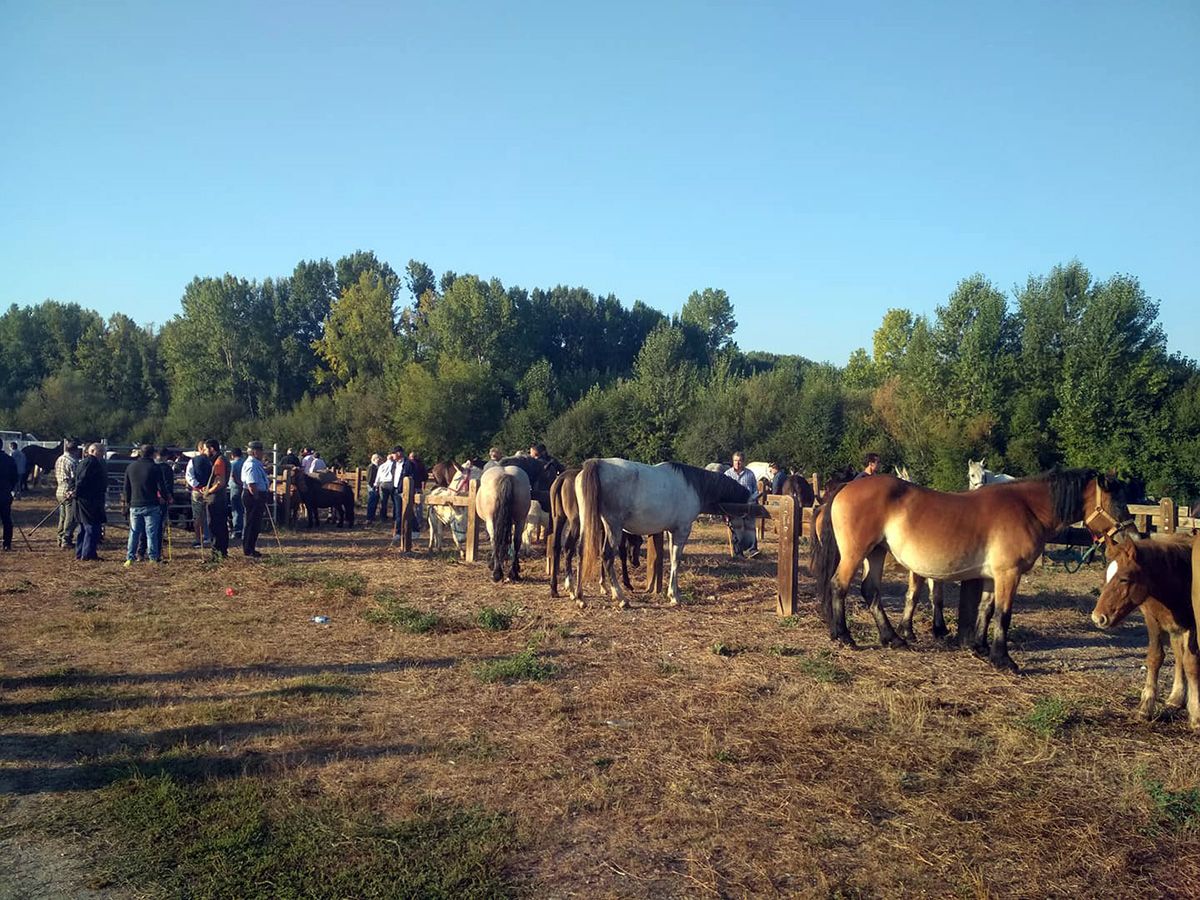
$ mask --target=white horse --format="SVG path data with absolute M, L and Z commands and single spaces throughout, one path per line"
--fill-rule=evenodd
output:
M 530 481 L 524 470 L 514 465 L 500 465 L 483 471 L 476 496 L 477 514 L 484 520 L 492 545 L 492 581 L 499 582 L 503 577 L 503 563 L 512 548 L 512 562 L 509 578 L 512 582 L 520 581 L 519 566 L 522 529 L 528 516 L 531 500 Z
M 993 472 L 985 468 L 985 458 L 978 461 L 968 460 L 968 490 L 974 490 L 987 484 L 1011 482 L 1017 480 L 1012 476 L 1002 473 Z
M 443 535 L 445 530 L 449 530 L 460 557 L 465 556 L 465 544 L 467 513 L 466 507 L 437 504 L 430 502 L 442 498 L 458 496 L 456 492 L 446 488 L 439 487 L 431 490 L 425 495 L 427 515 L 429 522 L 429 551 L 440 552 L 443 546 Z
M 641 535 L 652 535 L 665 531 L 669 533 L 671 562 L 668 595 L 671 605 L 677 605 L 679 600 L 677 576 L 680 558 L 695 520 L 700 513 L 723 514 L 719 505 L 747 503 L 745 487 L 725 475 L 674 462 L 665 462 L 653 466 L 617 458 L 587 460 L 575 482 L 576 497 L 580 512 L 581 545 L 602 561 L 612 598 L 623 608 L 629 604 L 614 568 L 615 551 L 623 531 Z M 582 606 L 582 581 L 582 577 L 572 585 L 572 596 Z
M 549 512 L 544 509 L 538 500 L 532 500 L 523 529 L 523 540 L 527 548 L 531 548 L 539 533 L 543 535 L 548 531 L 550 522 Z

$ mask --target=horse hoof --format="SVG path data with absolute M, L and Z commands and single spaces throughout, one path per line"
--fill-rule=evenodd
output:
M 935 626 L 932 631 L 933 637 L 939 639 L 948 637 L 950 633 L 949 629 L 943 626 L 941 627 Z
M 1015 674 L 1021 672 L 1019 667 L 1007 654 L 1000 658 L 991 658 L 992 665 L 999 670 L 1004 671 L 1006 670 Z
M 629 608 L 629 604 L 627 600 L 621 599 L 618 603 L 618 607 L 621 609 L 625 609 Z
M 586 609 L 586 604 L 583 599 L 577 599 L 576 602 L 578 609 Z
M 843 645 L 850 649 L 855 650 L 859 649 L 858 646 L 852 636 L 848 633 L 841 633 L 833 636 L 834 641 Z
M 671 598 L 668 604 L 672 607 L 676 607 L 679 606 L 679 600 L 676 598 Z
M 499 573 L 492 573 L 491 577 L 494 583 L 500 583 L 503 576 Z
M 895 635 L 883 643 L 884 645 L 892 649 L 909 649 L 909 642 L 902 635 Z

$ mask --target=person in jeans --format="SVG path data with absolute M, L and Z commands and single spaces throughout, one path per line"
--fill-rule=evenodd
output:
M 206 453 L 206 441 L 202 440 L 197 443 L 197 453 L 188 462 L 185 472 L 185 480 L 190 491 L 195 539 L 192 549 L 200 549 L 208 544 L 210 537 L 205 506 L 203 500 L 203 494 L 211 472 L 211 462 Z
M 203 501 L 207 511 L 209 531 L 212 540 L 213 558 L 228 556 L 229 536 L 228 508 L 227 501 L 229 478 L 229 464 L 222 455 L 219 441 L 209 438 L 205 443 L 206 447 L 205 452 L 211 464 L 210 477 L 202 493 Z
M 138 459 L 126 468 L 123 489 L 124 500 L 129 512 L 129 530 L 125 568 L 133 565 L 140 543 L 145 541 L 150 561 L 156 563 L 160 561 L 161 533 L 161 497 L 163 488 L 161 472 L 154 460 L 154 447 L 147 444 L 140 447 Z
M 11 442 L 10 446 L 12 461 L 14 462 L 17 474 L 16 482 L 14 486 L 11 490 L 11 496 L 15 499 L 20 498 L 24 489 L 24 484 L 28 476 L 28 464 L 27 459 L 23 451 L 19 449 L 16 442 Z
M 159 539 L 158 546 L 155 552 L 160 561 L 163 559 L 161 549 L 162 541 L 167 529 L 171 527 L 170 509 L 174 501 L 175 471 L 165 448 L 159 448 L 156 454 L 156 466 L 159 471 L 162 482 L 160 490 L 161 527 L 159 531 Z
M 269 483 L 262 463 L 263 445 L 261 441 L 252 441 L 248 446 L 249 456 L 242 466 L 243 498 L 245 509 L 245 519 L 243 537 L 243 553 L 248 557 L 257 558 L 262 556 L 256 547 L 266 506 L 269 501 Z
M 228 496 L 230 515 L 232 524 L 230 538 L 237 541 L 241 540 L 244 527 L 244 505 L 242 501 L 242 493 L 241 468 L 244 463 L 244 457 L 241 448 L 235 447 L 230 450 L 228 489 Z
M 383 459 L 378 453 L 371 455 L 371 464 L 368 469 L 367 476 L 368 491 L 366 511 L 366 520 L 369 525 L 374 523 L 380 492 L 376 482 L 379 467 Z
M 376 474 L 375 484 L 379 492 L 381 507 L 379 511 L 380 522 L 387 522 L 389 518 L 389 502 L 394 504 L 395 494 L 393 483 L 394 469 L 396 465 L 393 452 L 379 464 Z
M 74 549 L 77 524 L 74 514 L 74 504 L 71 502 L 75 485 L 76 470 L 79 463 L 80 451 L 74 441 L 66 441 L 63 454 L 55 461 L 56 498 L 59 502 L 58 539 L 59 548 Z

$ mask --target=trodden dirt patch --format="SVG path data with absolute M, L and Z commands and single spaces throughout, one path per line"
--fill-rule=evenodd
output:
M 76 564 L 39 531 L 35 548 L 0 558 L 0 718 L 0 796 L 5 806 L 5 853 L 69 853 L 68 882 L 82 889 L 170 895 L 178 890 L 162 858 L 181 859 L 192 896 L 278 896 L 288 876 L 363 896 L 402 895 L 401 884 L 462 895 L 607 896 L 1194 896 L 1200 893 L 1200 741 L 1177 715 L 1142 724 L 1132 714 L 1141 681 L 1144 631 L 1139 617 L 1107 635 L 1086 619 L 1103 572 L 1035 572 L 1024 582 L 1014 617 L 1013 656 L 1025 671 L 1014 677 L 932 639 L 924 611 L 914 651 L 880 651 L 868 616 L 857 612 L 853 627 L 865 650 L 832 647 L 807 601 L 797 618 L 781 620 L 774 615 L 773 545 L 755 561 L 728 559 L 720 526 L 706 523 L 685 558 L 682 608 L 639 594 L 633 610 L 617 610 L 595 594 L 586 610 L 550 597 L 541 561 L 530 561 L 523 584 L 494 586 L 482 565 L 389 552 L 383 531 L 289 533 L 267 563 L 207 564 L 177 541 L 170 565 L 122 570 L 123 553 L 109 546 L 101 564 Z M 54 896 L 27 863 L 10 871 L 8 890 L 19 896 Z M 35 499 L 16 507 L 26 529 L 51 506 Z M 898 611 L 904 583 L 891 572 L 886 603 Z M 407 866 L 419 847 L 429 848 L 424 868 Z

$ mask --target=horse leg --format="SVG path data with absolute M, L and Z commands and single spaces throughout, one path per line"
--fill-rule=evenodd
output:
M 1183 660 L 1183 668 L 1187 683 L 1187 702 L 1189 725 L 1194 732 L 1200 733 L 1200 654 L 1198 654 L 1196 626 L 1182 634 L 1177 653 Z
M 996 635 L 990 647 L 990 660 L 993 666 L 1018 673 L 1019 668 L 1008 653 L 1008 632 L 1011 620 L 1012 608 L 1018 585 L 1019 575 L 1014 572 L 1005 572 L 994 575 L 994 592 Z M 981 604 L 985 609 L 989 604 Z
M 687 525 L 669 532 L 670 538 L 670 573 L 668 587 L 668 594 L 670 605 L 675 606 L 679 605 L 678 577 L 679 564 L 682 556 L 683 549 L 690 535 L 692 524 L 688 523 Z
M 995 608 L 995 593 L 983 590 L 981 581 L 980 585 L 979 600 L 974 629 L 975 640 L 973 651 L 982 656 L 989 654 L 989 627 L 992 621 Z
M 623 585 L 627 590 L 632 592 L 634 589 L 629 577 L 629 555 L 631 548 L 623 532 L 618 550 L 621 564 L 621 576 Z
M 1165 703 L 1168 708 L 1181 709 L 1185 706 L 1187 692 L 1186 688 L 1185 661 L 1188 655 L 1186 646 L 1188 637 L 1188 632 L 1184 630 L 1178 630 L 1170 635 L 1171 646 L 1174 658 L 1174 677 L 1172 689 Z
M 906 642 L 893 628 L 882 604 L 881 593 L 881 581 L 887 550 L 883 544 L 872 550 L 868 557 L 869 570 L 861 585 L 862 594 L 876 623 L 882 646 L 901 648 L 908 646 Z
M 861 560 L 853 560 L 853 557 L 843 556 L 831 581 L 832 607 L 829 625 L 831 639 L 843 643 L 852 648 L 857 646 L 848 627 L 846 615 L 846 599 L 853 577 L 859 569 Z
M 944 603 L 943 582 L 931 579 L 926 579 L 928 586 L 933 617 L 933 628 L 932 633 L 935 638 L 943 638 L 949 634 L 944 617 Z
M 1157 697 L 1158 677 L 1164 656 L 1163 641 L 1164 635 L 1158 620 L 1147 614 L 1144 619 L 1148 635 L 1148 643 L 1146 657 L 1146 675 L 1137 712 L 1138 717 L 1144 720 L 1150 720 L 1153 716 Z
M 602 516 L 602 520 L 604 532 L 602 543 L 603 547 L 602 558 L 602 576 L 607 579 L 607 585 L 612 599 L 623 609 L 628 607 L 628 599 L 618 578 L 615 569 L 616 549 L 619 544 L 620 536 L 622 532 L 621 523 L 616 521 L 610 516 Z
M 520 523 L 514 521 L 513 528 L 512 563 L 510 570 L 510 581 L 515 583 L 520 581 L 520 568 L 519 564 L 522 538 L 524 530 Z
M 910 570 L 908 574 L 908 587 L 906 593 L 904 610 L 900 621 L 899 632 L 902 637 L 908 641 L 917 641 L 913 628 L 912 623 L 923 579 Z

